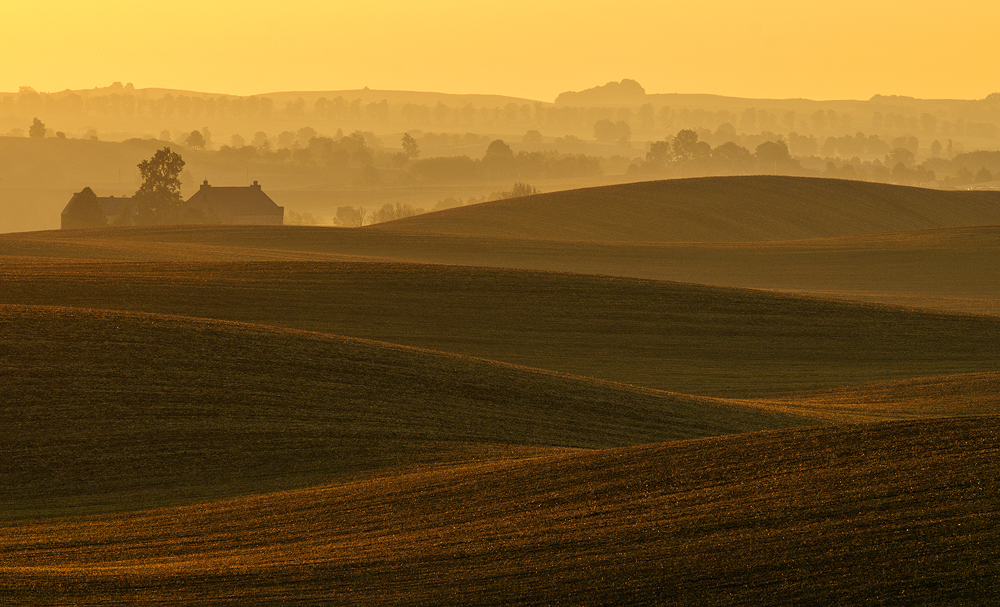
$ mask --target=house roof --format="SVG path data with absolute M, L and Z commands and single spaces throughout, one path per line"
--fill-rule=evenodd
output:
M 95 195 L 89 187 L 79 192 L 74 194 L 63 210 L 61 214 L 66 215 L 94 213 L 101 208 L 99 203 L 100 199 Z
M 201 209 L 212 213 L 221 218 L 235 216 L 260 215 L 283 215 L 283 207 L 278 206 L 267 194 L 263 192 L 260 185 L 255 181 L 252 186 L 238 187 L 223 187 L 211 186 L 206 179 L 198 191 L 188 199 L 187 205 L 192 208 Z
M 108 214 L 102 202 L 107 199 L 98 198 L 89 187 L 85 187 L 82 191 L 74 194 L 61 213 L 61 228 L 97 227 L 106 225 Z

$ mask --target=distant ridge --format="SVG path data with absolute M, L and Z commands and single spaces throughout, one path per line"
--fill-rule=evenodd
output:
M 348 101 L 359 99 L 364 103 L 377 103 L 385 100 L 392 104 L 404 104 L 408 103 L 434 105 L 440 102 L 453 107 L 458 107 L 470 104 L 481 106 L 503 106 L 509 103 L 526 104 L 547 103 L 534 100 L 498 94 L 458 93 L 447 93 L 441 92 L 370 89 L 366 87 L 359 89 L 297 91 L 263 91 L 248 95 L 241 95 L 161 88 L 149 88 L 135 89 L 134 94 L 144 98 L 159 98 L 166 94 L 196 97 L 222 97 L 233 98 L 266 97 L 280 104 L 302 98 L 310 107 L 320 98 L 324 97 L 330 100 L 341 97 Z M 72 91 L 85 96 L 96 92 L 90 90 Z
M 591 88 L 577 92 L 564 92 L 558 95 L 555 102 L 557 105 L 594 106 L 603 106 L 628 105 L 645 102 L 646 91 L 636 80 L 624 79 L 620 82 L 609 82 L 605 85 Z
M 461 207 L 373 226 L 371 230 L 570 241 L 639 242 L 760 242 L 863 235 L 934 228 L 1000 224 L 1000 192 L 972 191 L 947 191 L 847 180 L 781 176 L 727 176 L 643 182 L 564 191 Z

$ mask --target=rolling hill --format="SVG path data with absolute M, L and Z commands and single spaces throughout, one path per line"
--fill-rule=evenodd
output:
M 0 306 L 0 427 L 5 428 L 4 456 L 0 461 L 0 517 L 129 509 L 279 490 L 368 475 L 384 470 L 481 458 L 522 457 L 542 449 L 607 447 L 817 423 L 806 415 L 774 413 L 760 407 L 718 402 L 452 355 L 328 335 L 211 320 L 59 307 Z
M 194 316 L 329 333 L 430 349 L 671 391 L 717 397 L 761 397 L 875 381 L 1000 370 L 996 346 L 1000 319 L 937 313 L 883 306 L 837 302 L 757 291 L 602 276 L 469 267 L 365 262 L 160 262 L 138 263 L 69 262 L 56 261 L 4 263 L 0 303 L 63 306 Z
M 944 192 L 830 180 L 755 177 L 680 180 L 565 192 L 467 207 L 359 229 L 246 226 L 175 226 L 0 234 L 0 599 L 31 604 L 842 604 L 910 605 L 983 604 L 1000 595 L 996 500 L 1000 430 L 999 317 L 928 310 L 1000 312 L 1000 201 L 992 193 Z
M 974 373 L 955 375 L 922 377 L 895 381 L 864 383 L 842 388 L 799 393 L 793 396 L 754 402 L 756 405 L 793 414 L 797 413 L 834 423 L 849 421 L 895 420 L 945 416 L 970 415 L 1000 415 L 1000 373 Z
M 615 449 L 557 453 L 516 460 L 475 462 L 361 481 L 183 507 L 91 517 L 0 523 L 0 593 L 16 602 L 94 604 L 128 602 L 206 604 L 457 604 L 617 604 L 784 605 L 791 604 L 982 605 L 996 597 L 1000 521 L 993 491 L 1000 479 L 1000 425 L 994 416 L 764 432 Z
M 649 182 L 555 193 L 470 206 L 359 229 L 247 226 L 191 226 L 44 232 L 0 235 L 0 255 L 145 261 L 308 260 L 326 261 L 370 259 L 576 272 L 805 293 L 819 296 L 966 312 L 1000 314 L 1000 282 L 994 280 L 1000 257 L 1000 205 L 997 192 L 950 192 L 868 183 L 788 177 L 728 177 Z
M 860 235 L 946 227 L 1000 224 L 1000 192 L 954 192 L 843 180 L 780 176 L 736 176 L 683 179 L 625 184 L 557 192 L 467 206 L 376 225 L 365 229 L 488 237 L 597 242 L 759 242 Z

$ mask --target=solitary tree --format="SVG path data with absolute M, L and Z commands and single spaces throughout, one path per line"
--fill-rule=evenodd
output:
M 482 160 L 482 164 L 486 170 L 487 174 L 490 179 L 497 177 L 504 176 L 512 170 L 515 162 L 515 156 L 510 146 L 500 139 L 496 139 L 490 143 Z
M 187 137 L 184 142 L 188 147 L 204 149 L 206 145 L 206 140 L 202 133 L 197 130 L 193 130 Z
M 171 151 L 168 146 L 155 153 L 151 159 L 142 161 L 138 165 L 143 181 L 133 197 L 137 214 L 136 223 L 146 224 L 178 222 L 182 205 L 179 175 L 185 164 L 180 155 Z
M 29 136 L 32 138 L 44 138 L 46 133 L 46 128 L 44 124 L 37 117 L 33 119 L 33 123 L 29 128 Z
M 787 146 L 784 141 L 765 141 L 756 147 L 754 155 L 757 163 L 757 170 L 762 174 L 772 173 L 773 174 L 786 174 L 793 172 L 799 168 L 799 163 L 791 157 Z
M 418 145 L 416 141 L 409 133 L 405 133 L 402 138 L 402 147 L 407 158 L 412 159 L 418 158 L 420 153 Z

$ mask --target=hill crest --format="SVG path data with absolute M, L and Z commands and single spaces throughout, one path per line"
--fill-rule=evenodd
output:
M 836 179 L 778 176 L 727 176 L 639 182 L 547 193 L 527 197 L 489 202 L 421 215 L 364 228 L 372 230 L 505 238 L 600 242 L 759 242 L 854 236 L 935 228 L 1000 224 L 1000 192 L 970 191 L 947 191 Z

